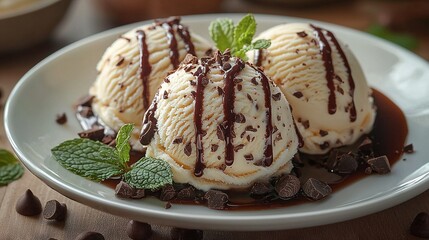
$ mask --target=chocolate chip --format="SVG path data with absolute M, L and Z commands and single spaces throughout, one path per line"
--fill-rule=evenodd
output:
M 355 157 L 350 154 L 342 154 L 338 161 L 337 168 L 338 173 L 343 174 L 349 174 L 355 172 L 358 167 L 358 163 L 355 158 Z
M 165 206 L 164 207 L 165 209 L 169 209 L 173 206 L 172 205 L 170 202 L 166 202 Z
M 216 133 L 219 140 L 223 141 L 224 139 L 224 134 L 221 126 L 217 126 Z
M 358 149 L 362 151 L 366 151 L 372 149 L 373 145 L 373 143 L 371 139 L 367 137 L 360 143 L 360 144 L 358 148 Z
M 168 99 L 168 95 L 169 95 L 167 91 L 165 90 L 163 94 L 163 99 Z
M 254 158 L 252 154 L 245 154 L 244 157 L 247 161 L 252 161 Z
M 337 90 L 340 94 L 344 95 L 344 90 L 339 86 L 337 86 Z
M 421 213 L 417 214 L 410 226 L 410 233 L 415 236 L 423 238 L 429 238 L 429 214 L 425 212 L 419 212 Z
M 279 101 L 281 97 L 281 93 L 280 92 L 276 94 L 273 94 L 272 97 L 274 101 Z
M 221 210 L 225 209 L 226 205 L 228 201 L 228 195 L 225 193 L 221 191 L 215 190 L 210 190 L 205 193 L 204 198 L 205 199 L 207 200 L 207 206 L 211 209 Z
M 87 118 L 93 116 L 94 116 L 94 114 L 92 110 L 92 107 L 83 106 L 79 108 L 79 113 L 82 117 Z
M 190 156 L 192 152 L 192 147 L 190 142 L 188 143 L 187 143 L 184 149 L 184 153 L 188 156 Z
M 221 96 L 225 93 L 224 92 L 222 88 L 218 86 L 217 88 L 218 92 L 218 95 Z
M 236 78 L 233 80 L 235 84 L 236 84 L 240 83 L 244 80 L 240 78 Z
M 130 198 L 134 195 L 135 191 L 136 190 L 127 183 L 123 181 L 122 181 L 116 185 L 115 190 L 115 194 L 117 197 L 124 198 Z
M 122 65 L 123 61 L 124 63 L 125 58 L 121 56 L 119 60 L 116 64 L 116 66 L 118 66 Z
M 297 34 L 298 36 L 303 38 L 307 36 L 307 35 L 308 34 L 303 31 L 299 32 L 297 32 Z
M 261 182 L 255 182 L 252 187 L 250 191 L 250 194 L 253 195 L 264 195 L 270 193 L 272 188 L 271 185 L 269 183 Z
M 132 220 L 128 222 L 126 230 L 128 237 L 134 240 L 144 240 L 149 239 L 152 235 L 152 228 L 150 224 L 133 220 Z
M 66 123 L 67 121 L 67 117 L 65 113 L 61 113 L 63 114 L 58 114 L 56 117 L 56 122 L 61 125 Z
M 407 153 L 414 153 L 414 151 L 413 144 L 409 144 L 404 147 L 404 152 Z
M 227 62 L 223 64 L 222 68 L 224 71 L 228 71 L 231 67 L 231 64 Z
M 247 93 L 247 97 L 249 101 L 253 102 L 253 98 L 248 94 Z
M 245 117 L 242 113 L 237 113 L 239 114 L 235 114 L 235 122 L 238 123 L 244 123 L 246 122 L 246 118 Z
M 258 83 L 256 79 L 256 77 L 253 77 L 251 80 L 251 81 L 254 85 L 258 85 Z
M 329 142 L 326 141 L 321 144 L 319 146 L 321 150 L 325 150 L 325 149 L 329 148 L 330 145 Z
M 40 201 L 39 198 L 34 195 L 30 189 L 27 189 L 25 193 L 18 200 L 15 207 L 16 211 L 20 214 L 26 216 L 34 216 L 40 214 L 42 211 L 42 206 Z
M 283 175 L 277 182 L 275 186 L 275 190 L 281 198 L 290 198 L 296 195 L 300 189 L 300 182 L 298 178 L 296 176 L 292 175 Z
M 201 230 L 186 229 L 178 228 L 172 228 L 170 234 L 171 239 L 174 240 L 202 240 L 203 238 L 203 231 Z
M 64 220 L 67 214 L 67 208 L 66 204 L 62 203 L 62 204 L 55 200 L 51 200 L 47 202 L 43 211 L 43 217 L 46 219 L 51 220 L 55 220 L 60 221 Z
M 234 147 L 234 151 L 237 152 L 243 148 L 244 146 L 244 144 L 240 144 L 238 145 L 237 145 Z
M 133 199 L 140 199 L 145 197 L 146 195 L 145 189 L 135 189 L 135 191 L 131 197 Z
M 216 144 L 212 144 L 211 147 L 211 152 L 216 152 L 219 146 Z
M 176 197 L 176 191 L 172 185 L 166 185 L 166 186 L 162 188 L 160 196 L 160 200 L 163 201 L 169 201 Z
M 167 76 L 166 79 L 165 77 L 163 81 L 166 83 L 170 83 L 170 81 Z M 186 71 L 186 70 L 185 69 L 185 71 Z
M 191 80 L 189 81 L 192 86 L 196 86 L 196 81 Z
M 302 187 L 306 196 L 314 200 L 319 200 L 329 195 L 332 191 L 331 187 L 327 184 L 318 180 L 313 178 L 309 178 Z
M 303 97 L 303 93 L 298 91 L 296 92 L 293 93 L 293 94 L 296 98 L 300 98 Z
M 198 62 L 198 58 L 194 56 L 191 54 L 187 54 L 182 62 L 182 64 L 196 64 Z
M 177 194 L 177 198 L 183 200 L 191 200 L 195 198 L 196 197 L 195 188 L 191 186 L 185 188 L 180 190 Z
M 369 167 L 365 168 L 365 172 L 364 170 L 365 174 L 369 175 L 373 172 L 372 171 L 371 167 Z
M 83 232 L 76 237 L 75 240 L 105 240 L 104 236 L 101 233 L 89 231 L 87 232 Z
M 245 127 L 246 132 L 247 131 L 255 132 L 258 130 L 255 128 L 252 127 L 254 126 L 249 125 Z
M 79 99 L 76 104 L 79 106 L 90 107 L 91 107 L 94 97 L 95 96 L 88 95 L 86 96 L 85 96 Z
M 201 80 L 202 87 L 203 85 L 204 87 L 208 85 L 209 81 L 210 80 L 206 77 L 203 77 Z
M 367 162 L 373 171 L 374 171 L 380 174 L 386 174 L 390 172 L 391 170 L 389 161 L 386 155 L 383 155 L 383 156 L 372 158 L 367 160 Z
M 196 98 L 196 92 L 195 91 L 191 91 L 191 94 L 194 99 Z
M 242 90 L 243 86 L 240 84 L 237 85 L 237 90 L 240 91 Z
M 78 133 L 78 135 L 82 138 L 87 138 L 93 140 L 100 141 L 103 139 L 104 135 L 104 128 L 100 127 L 94 127 L 94 128 L 84 131 Z
M 323 137 L 329 134 L 328 133 L 328 132 L 324 130 L 319 130 L 319 135 Z
M 301 123 L 305 129 L 308 129 L 310 126 L 309 120 L 304 120 L 306 121 L 302 121 Z
M 173 140 L 173 144 L 178 144 L 182 143 L 183 139 L 183 137 L 177 137 Z

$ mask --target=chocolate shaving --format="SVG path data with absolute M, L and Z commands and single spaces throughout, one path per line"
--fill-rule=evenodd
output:
M 167 91 L 165 90 L 163 94 L 163 99 L 168 99 L 168 95 L 169 95 Z
M 259 84 L 257 80 L 256 81 L 256 77 L 254 77 L 251 79 L 251 83 L 255 84 L 253 85 L 258 85 Z
M 281 98 L 281 93 L 280 92 L 276 94 L 273 94 L 272 97 L 274 101 L 279 101 Z
M 328 132 L 324 130 L 319 130 L 319 135 L 323 137 L 329 134 L 328 133 Z
M 251 161 L 255 159 L 254 158 L 252 154 L 245 154 L 244 157 L 247 161 Z
M 293 94 L 296 98 L 300 98 L 303 97 L 303 93 L 298 91 L 296 92 L 293 93 Z
M 240 144 L 238 145 L 237 145 L 234 147 L 234 151 L 237 152 L 241 149 L 244 148 L 244 144 Z
M 173 140 L 173 144 L 178 144 L 182 143 L 183 139 L 183 137 L 177 137 Z
M 297 34 L 299 37 L 306 38 L 304 37 L 308 36 L 306 32 L 302 31 L 301 32 L 297 32 Z

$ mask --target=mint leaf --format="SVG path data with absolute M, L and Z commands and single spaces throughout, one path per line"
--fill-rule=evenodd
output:
M 233 33 L 234 35 L 234 25 L 232 20 L 230 19 L 218 19 L 210 23 L 209 30 L 209 32 L 212 39 L 215 43 L 217 48 L 222 52 L 226 50 L 227 48 L 231 48 L 233 46 L 234 38 Z
M 236 51 L 240 51 L 244 46 L 252 44 L 251 43 L 254 35 L 256 31 L 256 22 L 253 16 L 254 15 L 248 14 L 239 22 L 234 31 L 234 40 L 233 53 Z
M 165 161 L 153 158 L 148 157 L 140 159 L 136 164 L 133 165 L 131 170 L 124 174 L 124 181 L 128 183 L 131 187 L 142 189 L 157 189 L 167 184 L 172 184 L 172 173 L 170 165 Z
M 19 162 L 13 154 L 6 150 L 2 149 L 0 149 L 0 185 L 5 185 L 15 180 L 19 179 L 22 175 L 24 171 L 23 167 L 19 164 Z
M 128 162 L 130 158 L 130 152 L 131 148 L 129 142 L 130 137 L 132 132 L 134 128 L 134 124 L 124 124 L 120 129 L 116 137 L 116 147 L 117 153 L 121 162 L 124 163 Z
M 100 142 L 82 138 L 75 139 L 66 141 L 53 148 L 51 151 L 56 160 L 65 168 L 80 176 L 97 181 L 101 181 L 116 175 L 122 174 L 124 171 L 123 165 L 120 161 L 117 152 L 112 148 Z

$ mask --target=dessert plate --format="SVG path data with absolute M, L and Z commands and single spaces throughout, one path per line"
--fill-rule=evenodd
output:
M 397 161 L 389 175 L 372 175 L 336 192 L 323 201 L 313 202 L 281 208 L 258 210 L 236 211 L 218 211 L 199 206 L 174 204 L 169 210 L 164 208 L 165 203 L 153 198 L 138 200 L 125 200 L 115 197 L 114 190 L 102 184 L 90 181 L 73 174 L 59 165 L 51 156 L 50 149 L 65 140 L 75 138 L 81 129 L 74 115 L 72 106 L 78 98 L 86 94 L 96 75 L 95 66 L 105 49 L 121 34 L 142 23 L 129 25 L 104 32 L 77 42 L 53 54 L 34 67 L 18 82 L 7 103 L 5 110 L 5 126 L 7 135 L 14 149 L 24 165 L 34 174 L 55 190 L 70 198 L 97 209 L 131 219 L 160 224 L 188 228 L 227 230 L 272 230 L 307 227 L 352 219 L 382 210 L 398 204 L 419 194 L 429 188 L 429 164 L 427 160 L 429 149 L 426 145 L 429 126 L 429 64 L 412 53 L 394 45 L 361 32 L 335 25 L 304 19 L 264 15 L 256 15 L 259 32 L 278 24 L 289 22 L 312 22 L 324 27 L 335 33 L 339 39 L 348 44 L 362 65 L 370 85 L 386 95 L 396 103 L 405 113 L 409 128 L 408 143 L 413 143 L 416 153 L 405 156 L 406 161 Z M 243 16 L 235 13 L 224 15 L 204 15 L 183 17 L 183 22 L 196 32 L 208 38 L 208 26 L 211 20 L 221 17 L 230 17 L 236 21 Z M 66 112 L 69 119 L 67 124 L 59 125 L 55 123 L 56 114 Z

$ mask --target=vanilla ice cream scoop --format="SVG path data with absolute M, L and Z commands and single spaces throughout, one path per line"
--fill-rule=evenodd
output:
M 189 31 L 187 27 L 182 25 L 179 18 L 173 18 L 161 21 L 135 28 L 119 37 L 106 51 L 97 66 L 98 76 L 89 93 L 94 96 L 92 108 L 101 122 L 116 131 L 126 123 L 135 123 L 135 129 L 131 137 L 131 143 L 134 149 L 141 149 L 138 139 L 144 114 L 163 79 L 167 76 L 168 72 L 176 68 L 188 53 L 197 56 L 204 56 L 206 52 L 211 50 L 211 44 L 201 37 Z
M 331 32 L 311 24 L 297 23 L 293 23 L 276 26 L 263 32 L 257 38 L 271 39 L 271 46 L 265 50 L 249 52 L 248 56 L 254 64 L 263 68 L 265 73 L 278 85 L 291 105 L 294 118 L 299 132 L 302 136 L 304 144 L 300 151 L 311 154 L 324 154 L 333 148 L 354 143 L 360 136 L 371 131 L 376 116 L 371 90 L 368 86 L 362 69 L 357 60 L 348 47 L 344 46 Z
M 227 53 L 216 52 L 213 58 L 203 58 L 199 61 L 194 57 L 187 57 L 180 67 L 166 78 L 145 115 L 140 142 L 147 147 L 146 155 L 167 161 L 172 167 L 174 181 L 180 183 L 188 183 L 202 190 L 215 189 L 241 189 L 250 187 L 254 182 L 267 180 L 271 177 L 290 172 L 292 165 L 291 159 L 297 151 L 298 140 L 288 102 L 278 87 L 266 77 L 263 72 L 237 58 L 232 57 Z

